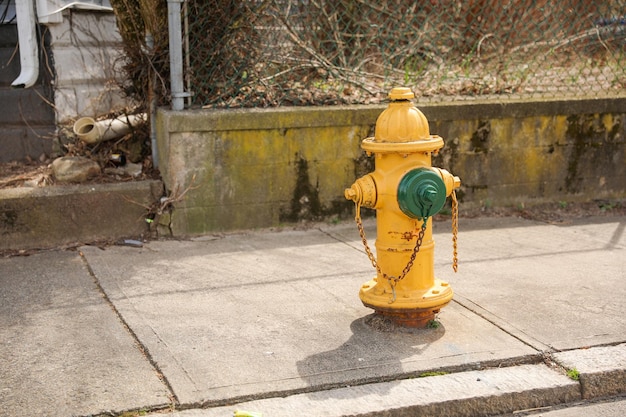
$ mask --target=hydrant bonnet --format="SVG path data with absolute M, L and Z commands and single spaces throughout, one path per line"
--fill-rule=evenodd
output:
M 411 142 L 421 140 L 428 140 L 430 136 L 429 124 L 423 113 L 410 100 L 415 97 L 413 93 L 409 88 L 399 87 L 392 89 L 389 95 L 391 101 L 388 108 L 383 111 L 379 116 L 377 120 L 374 140 L 377 142 Z

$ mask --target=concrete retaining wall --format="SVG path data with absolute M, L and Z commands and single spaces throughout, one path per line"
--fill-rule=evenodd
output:
M 115 241 L 124 237 L 140 238 L 149 235 L 146 220 L 149 207 L 153 206 L 162 194 L 163 189 L 161 181 L 152 180 L 132 182 L 105 184 L 58 185 L 39 188 L 24 187 L 0 190 L 0 251 L 11 250 L 51 248 L 100 241 Z
M 166 188 L 175 195 L 187 191 L 169 220 L 174 234 L 187 235 L 216 231 L 276 226 L 282 223 L 311 219 L 316 220 L 352 215 L 353 206 L 343 198 L 343 190 L 359 176 L 373 169 L 373 161 L 360 150 L 360 140 L 372 134 L 376 119 L 385 106 L 345 106 L 341 107 L 232 110 L 158 111 L 159 164 Z M 529 204 L 541 202 L 626 198 L 626 98 L 557 101 L 527 101 L 500 103 L 478 102 L 438 105 L 418 105 L 430 122 L 431 133 L 442 136 L 446 145 L 433 163 L 461 177 L 463 185 L 458 195 L 462 206 Z
M 434 162 L 447 168 L 462 178 L 463 185 L 459 198 L 466 204 L 485 206 L 492 205 L 496 206 L 566 201 L 588 201 L 596 199 L 618 199 L 626 197 L 626 98 L 597 100 L 531 101 L 502 104 L 484 103 L 424 107 L 423 111 L 429 119 L 432 131 L 444 137 L 446 148 Z

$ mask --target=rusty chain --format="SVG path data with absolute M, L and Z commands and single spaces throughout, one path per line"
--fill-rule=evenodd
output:
M 359 202 L 355 202 L 356 210 L 355 220 L 367 255 L 370 260 L 372 265 L 381 276 L 389 281 L 393 295 L 390 303 L 394 302 L 396 298 L 395 287 L 399 281 L 403 280 L 412 268 L 413 264 L 422 244 L 427 225 L 428 219 L 427 217 L 423 219 L 423 223 L 417 236 L 417 239 L 410 258 L 407 264 L 398 277 L 391 275 L 389 275 L 382 271 L 375 258 L 368 244 L 364 229 L 362 223 L 360 213 L 360 206 Z
M 455 191 L 453 189 L 451 194 L 452 202 L 452 230 L 453 252 L 453 256 L 452 267 L 455 273 L 457 272 L 458 268 L 457 238 L 458 232 L 458 203 Z
M 378 274 L 389 281 L 393 295 L 390 304 L 396 300 L 395 287 L 399 281 L 403 280 L 412 268 L 416 257 L 421 247 L 427 226 L 428 218 L 424 218 L 414 247 L 410 258 L 407 264 L 398 277 L 388 275 L 382 271 L 368 244 L 361 218 L 360 210 L 361 206 L 358 200 L 355 204 L 355 221 L 367 255 L 372 265 L 376 270 Z M 458 254 L 457 250 L 458 230 L 458 201 L 454 189 L 451 194 L 452 202 L 452 226 L 453 256 L 452 267 L 455 273 L 458 271 Z

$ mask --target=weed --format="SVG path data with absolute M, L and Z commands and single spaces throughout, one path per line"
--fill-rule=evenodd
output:
M 615 208 L 615 205 L 611 203 L 604 203 L 600 205 L 600 210 L 603 212 L 613 210 L 611 209 Z
M 567 201 L 559 201 L 559 207 L 562 209 L 566 209 L 568 205 Z
M 404 80 L 405 84 L 410 84 L 421 77 L 424 72 L 426 68 L 426 64 L 422 62 L 420 58 L 416 56 L 410 56 L 405 60 L 404 65 Z
M 472 64 L 474 61 L 476 56 L 475 53 L 477 44 L 475 47 L 473 47 L 471 51 L 464 56 L 461 64 L 464 74 L 465 77 L 468 78 L 471 76 L 471 68 Z
M 572 368 L 572 369 L 567 370 L 567 376 L 571 379 L 575 381 L 578 381 L 580 377 L 580 373 L 579 372 L 576 368 Z
M 313 86 L 323 92 L 327 92 L 331 89 L 331 85 L 328 83 L 327 82 L 318 80 L 313 82 Z
M 426 327 L 432 329 L 436 329 L 440 327 L 441 325 L 442 324 L 438 321 L 434 319 L 429 321 Z

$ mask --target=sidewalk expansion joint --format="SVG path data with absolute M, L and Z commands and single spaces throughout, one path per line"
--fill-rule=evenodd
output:
M 158 364 L 152 356 L 146 346 L 144 346 L 136 334 L 131 328 L 109 297 L 102 286 L 88 261 L 82 251 L 78 250 L 78 253 L 88 272 L 101 295 L 117 317 L 123 327 L 133 340 L 137 348 L 154 369 L 157 377 L 165 386 L 169 393 L 170 401 L 172 406 L 179 404 L 179 400 L 174 391 L 172 386 Z
M 510 327 L 514 328 L 516 332 L 512 331 L 488 316 L 493 315 L 493 314 L 479 305 L 470 300 L 455 294 L 455 295 L 452 301 L 474 314 L 496 327 L 500 330 L 527 346 L 535 350 L 541 354 L 545 352 L 555 352 L 556 350 L 552 347 L 538 340 L 534 340 L 535 344 L 524 338 L 515 332 L 523 333 L 524 333 L 527 338 L 533 338 L 522 331 L 509 324 Z M 470 303 L 476 306 L 475 309 L 468 305 Z M 541 349 L 536 346 L 536 344 L 541 345 Z M 463 298 L 460 302 L 459 298 Z
M 340 238 L 327 231 L 320 227 L 317 228 L 318 232 L 319 231 L 330 238 L 335 241 L 343 244 L 356 251 L 360 253 L 365 253 L 365 250 L 362 248 L 357 248 L 350 244 L 353 241 L 347 241 Z

